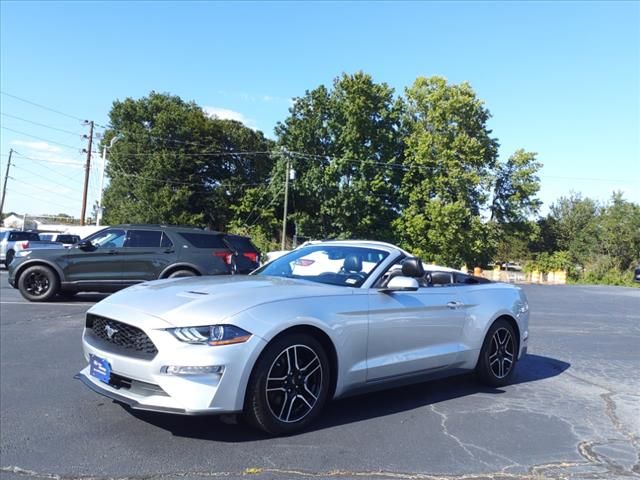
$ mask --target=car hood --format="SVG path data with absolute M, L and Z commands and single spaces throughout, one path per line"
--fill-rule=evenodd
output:
M 262 304 L 281 301 L 292 298 L 343 295 L 353 295 L 354 288 L 328 285 L 304 280 L 265 276 L 205 276 L 153 281 L 133 286 L 116 293 L 96 304 L 90 311 L 94 313 L 109 316 L 118 315 L 119 306 L 128 311 L 135 310 L 145 314 L 157 317 L 175 326 L 193 326 L 209 324 L 223 320 L 246 310 Z

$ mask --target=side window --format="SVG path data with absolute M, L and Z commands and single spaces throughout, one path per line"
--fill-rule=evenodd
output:
M 32 232 L 19 231 L 15 232 L 10 232 L 9 237 L 9 241 L 39 241 L 40 239 L 39 234 Z
M 125 231 L 118 229 L 108 229 L 98 233 L 90 239 L 93 245 L 100 248 L 119 248 L 124 245 L 125 235 Z
M 166 233 L 164 232 L 162 232 L 162 237 L 160 246 L 163 248 L 169 248 L 173 247 L 173 243 Z
M 187 232 L 178 232 L 178 235 L 185 239 L 193 246 L 197 248 L 215 249 L 217 248 L 228 249 L 227 245 L 224 243 L 222 235 L 218 234 Z
M 156 248 L 160 246 L 161 243 L 162 231 L 138 230 L 128 230 L 127 239 L 125 245 L 126 247 L 149 248 Z

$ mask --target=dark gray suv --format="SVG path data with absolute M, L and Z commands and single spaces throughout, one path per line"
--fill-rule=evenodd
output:
M 242 273 L 248 273 L 258 267 L 260 253 L 247 237 L 202 230 L 197 228 L 159 225 L 119 225 L 103 229 L 86 238 L 70 249 L 26 250 L 18 254 L 9 266 L 9 283 L 20 290 L 23 297 L 31 301 L 47 301 L 55 295 L 71 296 L 80 291 L 112 292 L 140 282 L 163 278 Z

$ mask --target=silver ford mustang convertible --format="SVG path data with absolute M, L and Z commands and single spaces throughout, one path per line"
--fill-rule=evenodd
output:
M 401 249 L 386 243 L 363 241 L 328 241 L 298 249 L 267 264 L 247 276 L 196 277 L 149 282 L 130 287 L 103 300 L 88 310 L 82 344 L 88 365 L 76 377 L 97 392 L 136 409 L 181 414 L 213 414 L 242 413 L 251 424 L 271 434 L 287 434 L 307 426 L 316 417 L 329 399 L 379 388 L 472 371 L 491 387 L 508 384 L 518 360 L 526 353 L 528 337 L 528 302 L 523 292 L 516 286 L 491 282 L 450 269 L 425 264 Z

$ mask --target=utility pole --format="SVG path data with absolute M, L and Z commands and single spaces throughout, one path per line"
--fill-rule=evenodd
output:
M 92 148 L 93 133 L 94 125 L 94 121 L 86 122 L 90 125 L 90 130 L 88 138 L 88 149 L 86 150 L 87 156 L 85 167 L 85 174 L 83 194 L 81 214 L 80 223 L 81 227 L 85 225 L 86 204 L 87 200 L 88 187 L 90 171 L 90 167 Z
M 283 218 L 282 234 L 281 245 L 281 250 L 285 250 L 286 232 L 287 217 L 288 205 L 288 191 L 290 171 L 290 158 L 287 152 L 285 151 L 286 160 L 285 179 L 284 203 Z
M 6 169 L 3 187 L 1 200 L 0 203 L 0 220 L 2 216 L 3 209 L 6 193 L 7 180 L 8 180 L 10 165 L 11 167 L 11 160 L 13 152 L 13 149 L 10 149 L 7 167 Z

